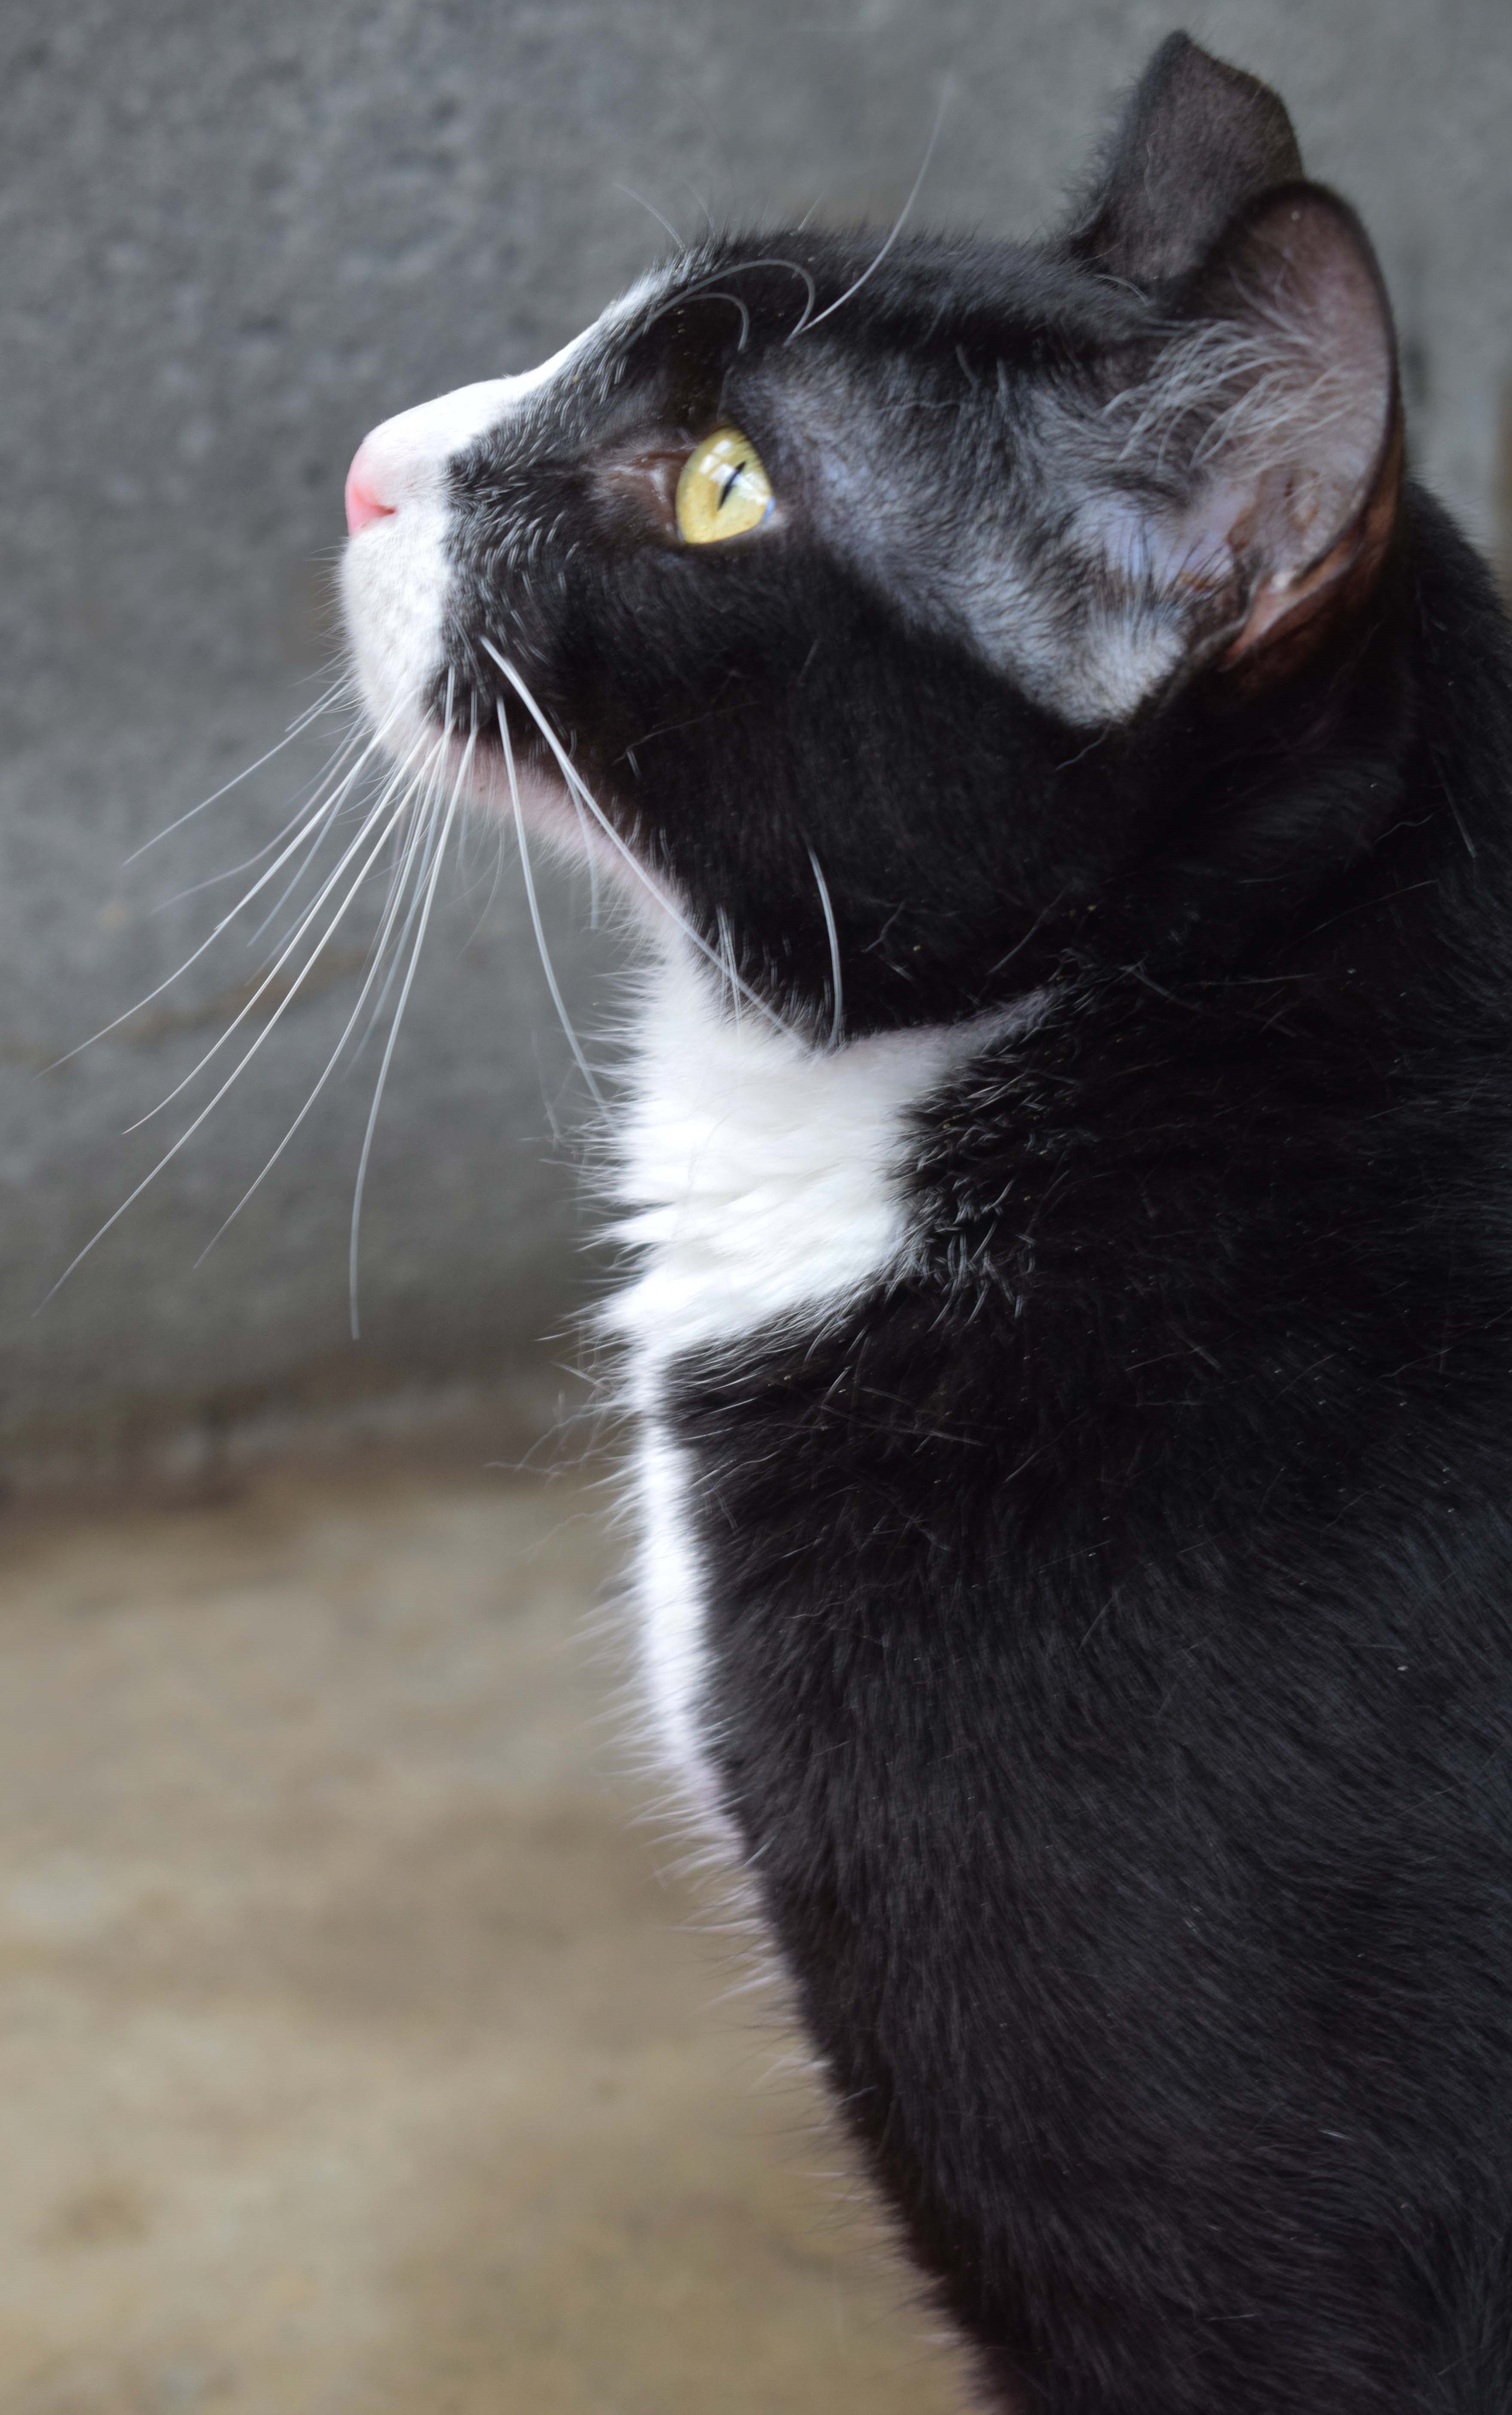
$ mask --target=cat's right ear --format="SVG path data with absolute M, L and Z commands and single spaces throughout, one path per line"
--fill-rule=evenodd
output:
M 1403 473 L 1402 419 L 1390 306 L 1368 238 L 1349 205 L 1322 188 L 1300 183 L 1263 195 L 1241 210 L 1145 338 L 1112 354 L 1106 368 L 1118 383 L 1089 393 L 1079 407 L 1074 436 L 1064 422 L 1049 454 L 1056 486 L 1083 490 L 1070 521 L 1065 626 L 1081 625 L 1080 661 L 1061 681 L 1061 699 L 1080 720 L 1120 719 L 1175 682 L 1212 669 L 1235 689 L 1252 693 L 1289 676 L 1368 607 L 1399 522 Z
M 1274 186 L 1299 180 L 1305 172 L 1290 119 L 1278 95 L 1257 79 L 1213 57 L 1179 32 L 1160 45 L 1127 104 L 1119 126 L 1062 248 L 1070 258 L 1111 277 L 1149 289 L 1173 285 L 1198 267 L 1223 229 L 1247 202 Z
M 1092 518 L 1105 559 L 1135 571 L 1129 608 L 1150 610 L 1179 638 L 1190 668 L 1212 661 L 1246 688 L 1265 685 L 1289 673 L 1369 600 L 1398 523 L 1403 471 L 1402 420 L 1394 334 L 1387 293 L 1365 232 L 1346 203 L 1318 186 L 1295 185 L 1265 196 L 1241 212 L 1184 291 L 1181 306 L 1132 383 L 1102 407 L 1100 423 L 1115 448 Z

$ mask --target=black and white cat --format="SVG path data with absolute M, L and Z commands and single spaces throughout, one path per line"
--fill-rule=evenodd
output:
M 1503 2415 L 1512 2389 L 1512 655 L 1487 574 L 1434 503 L 1405 481 L 1391 317 L 1368 241 L 1347 205 L 1307 180 L 1277 98 L 1176 36 L 1158 52 L 1075 222 L 1042 247 L 795 231 L 714 240 L 656 273 L 540 371 L 472 386 L 378 428 L 352 464 L 346 607 L 371 714 L 396 752 L 442 744 L 473 793 L 596 859 L 645 904 L 652 956 L 621 1142 L 626 1223 L 641 1267 L 615 1308 L 641 1422 L 639 1587 L 648 1682 L 666 1747 L 744 1866 L 846 2124 L 978 2360 L 990 2405 L 1069 2415 Z

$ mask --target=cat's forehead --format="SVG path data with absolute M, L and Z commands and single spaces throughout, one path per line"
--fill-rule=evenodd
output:
M 778 391 L 815 396 L 861 378 L 880 404 L 886 381 L 940 365 L 958 372 L 1033 373 L 1067 352 L 1085 353 L 1127 338 L 1144 311 L 1134 298 L 1028 247 L 925 234 L 890 246 L 871 228 L 848 233 L 793 230 L 712 239 L 650 272 L 547 366 L 509 413 L 512 444 L 549 431 L 589 437 L 608 420 L 671 413 L 697 422 L 730 372 Z
M 1095 339 L 1125 314 L 1128 300 L 1042 248 L 959 233 L 929 232 L 891 240 L 872 226 L 846 231 L 754 232 L 713 241 L 668 266 L 653 308 L 682 307 L 723 292 L 746 307 L 753 330 L 790 344 L 804 341 L 828 326 L 831 343 L 912 340 L 923 345 L 952 341 L 968 333 L 1025 338 L 1050 327 L 1073 338 Z
M 788 558 L 853 582 L 855 590 L 1083 719 L 1115 692 L 1089 681 L 1058 633 L 1064 598 L 1029 562 L 1045 518 L 1044 402 L 1061 371 L 1128 338 L 1148 311 L 1139 296 L 1045 251 L 962 238 L 801 230 L 713 240 L 660 266 L 535 372 L 482 382 L 386 422 L 364 442 L 348 480 L 349 524 L 363 536 L 347 584 L 376 709 L 397 689 L 423 698 L 437 683 L 436 639 L 452 633 L 472 679 L 487 626 L 500 621 L 538 650 L 565 641 L 551 599 L 574 596 L 575 626 L 622 599 L 679 550 L 670 488 L 699 441 L 724 421 L 755 447 L 774 485 L 771 571 L 747 548 L 740 578 L 754 603 Z M 1075 503 L 1070 481 L 1057 474 L 1053 519 Z M 679 609 L 661 586 L 636 612 Z M 1115 701 L 1133 691 L 1120 667 Z

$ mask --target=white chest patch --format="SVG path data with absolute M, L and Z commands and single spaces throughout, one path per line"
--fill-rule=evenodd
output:
M 704 1815 L 718 1814 L 702 1747 L 705 1587 L 686 1506 L 690 1470 L 661 1413 L 667 1361 L 699 1346 L 732 1344 L 766 1327 L 811 1331 L 908 1263 L 914 1245 L 903 1179 L 910 1152 L 909 1115 L 985 1044 L 1034 1020 L 1038 1000 L 964 1025 L 862 1039 L 836 1050 L 814 1050 L 746 1010 L 737 1023 L 715 1001 L 711 981 L 688 955 L 672 955 L 652 979 L 621 1147 L 621 1194 L 628 1211 L 614 1231 L 646 1252 L 640 1271 L 607 1310 L 606 1324 L 631 1342 L 630 1399 L 642 1422 L 636 1489 L 640 1533 L 636 1577 L 644 1672 L 658 1746 Z
M 722 1012 L 703 969 L 681 954 L 659 968 L 651 988 L 621 1146 L 621 1194 L 628 1210 L 614 1233 L 647 1252 L 641 1271 L 608 1310 L 608 1325 L 633 1342 L 643 1371 L 698 1345 L 718 1344 L 776 1321 L 810 1326 L 907 1262 L 911 1240 L 903 1188 L 909 1113 L 992 1038 L 1025 1019 L 1025 1009 L 964 1025 L 865 1038 L 835 1050 L 813 1050 L 746 1009 L 737 1022 Z

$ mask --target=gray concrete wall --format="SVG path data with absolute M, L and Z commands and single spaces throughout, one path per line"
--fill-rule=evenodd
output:
M 318 754 L 297 746 L 131 865 L 129 853 L 269 744 L 315 695 L 333 649 L 328 590 L 346 459 L 369 423 L 447 385 L 529 364 L 561 342 L 664 244 L 654 217 L 895 209 L 926 143 L 944 76 L 955 87 L 920 215 L 1019 232 L 1045 220 L 1119 87 L 1177 16 L 1145 0 L 435 0 L 10 1 L 0 32 L 0 495 L 6 567 L 0 585 L 0 1449 L 49 1435 L 136 1433 L 199 1403 L 231 1417 L 263 1398 L 501 1366 L 560 1320 L 584 1278 L 561 1122 L 576 1100 L 510 864 L 487 904 L 498 851 L 485 832 L 439 913 L 394 1068 L 367 1200 L 362 1350 L 346 1340 L 345 1228 L 374 1058 L 325 1094 L 277 1174 L 201 1268 L 194 1261 L 306 1096 L 354 998 L 365 926 L 272 1035 L 252 1074 L 38 1316 L 39 1296 L 183 1124 L 183 1106 L 127 1140 L 121 1131 L 181 1078 L 241 998 L 256 955 L 229 937 L 148 1010 L 55 1072 L 50 1062 L 155 986 L 205 933 L 226 888 L 194 891 L 264 844 Z M 1402 321 L 1418 459 L 1487 542 L 1495 538 L 1503 402 L 1512 351 L 1512 10 L 1501 0 L 1213 0 L 1185 12 L 1192 31 L 1284 89 L 1312 169 L 1355 197 L 1377 236 Z M 591 1021 L 610 960 L 561 884 L 547 900 L 564 982 Z

